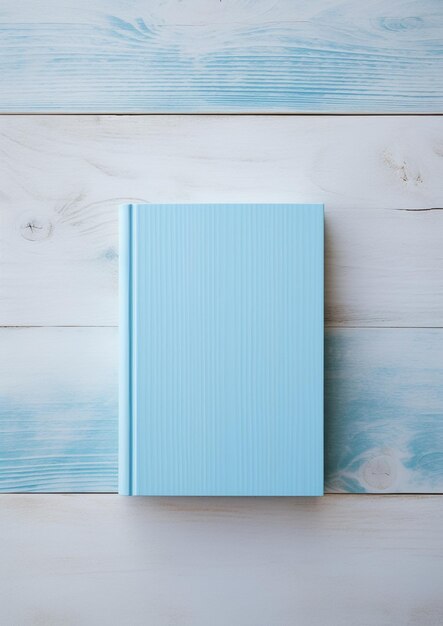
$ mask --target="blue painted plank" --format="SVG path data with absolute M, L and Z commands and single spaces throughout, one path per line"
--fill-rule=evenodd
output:
M 0 492 L 111 492 L 117 490 L 117 334 L 115 328 L 0 328 Z
M 323 206 L 284 204 L 138 204 L 121 207 L 122 250 L 129 256 L 123 259 L 120 279 L 123 314 L 121 318 L 122 422 L 121 493 L 128 495 L 249 495 L 323 495 Z
M 327 0 L 258 0 L 254 2 L 161 2 L 97 0 L 93 3 L 50 0 L 4 0 L 0 8 L 0 71 L 2 78 L 0 111 L 7 112 L 326 112 L 441 112 L 443 97 L 443 3 L 439 0 L 384 0 L 331 2 Z
M 325 389 L 325 437 L 326 489 L 331 492 L 443 493 L 443 329 L 382 329 L 368 328 L 329 330 L 326 346 Z
M 325 434 L 326 492 L 443 493 L 443 329 L 352 328 L 327 330 L 325 346 Z M 117 491 L 117 328 L 5 328 L 0 330 L 0 491 L 60 492 Z

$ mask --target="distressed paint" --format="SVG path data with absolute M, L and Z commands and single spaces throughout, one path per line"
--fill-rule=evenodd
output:
M 443 117 L 285 116 L 3 116 L 0 120 L 0 260 L 9 271 L 0 272 L 0 325 L 61 325 L 112 326 L 117 324 L 118 255 L 117 206 L 125 201 L 168 202 L 204 202 L 325 203 L 326 212 L 326 322 L 333 326 L 443 326 L 443 253 L 440 234 L 443 227 L 443 210 L 420 210 L 442 206 L 441 183 L 443 176 Z
M 443 117 L 254 117 L 6 116 L 0 119 L 1 261 L 8 271 L 0 272 L 1 325 L 110 326 L 117 324 L 117 205 L 126 200 L 157 202 L 239 202 L 326 202 L 326 313 L 329 326 L 443 326 L 441 237 L 443 210 L 426 210 L 441 205 Z M 1 376 L 3 410 L 1 414 L 2 490 L 96 491 L 116 489 L 116 370 L 116 329 L 63 329 L 30 329 L 18 348 L 9 336 L 13 329 L 2 329 Z M 328 489 L 341 491 L 441 491 L 440 420 L 438 409 L 428 410 L 430 396 L 441 406 L 438 351 L 439 331 L 406 330 L 418 339 L 405 345 L 398 330 L 373 330 L 374 336 L 357 329 L 332 334 L 335 353 L 327 369 L 327 433 Z M 405 379 L 416 393 L 411 405 L 403 387 L 394 395 L 395 381 Z M 87 338 L 89 358 L 80 359 L 82 344 L 72 340 L 72 332 Z M 350 380 L 365 390 L 356 411 Z M 390 391 L 381 385 L 380 363 L 388 362 L 384 385 L 392 384 Z M 85 391 L 69 392 L 70 385 L 86 378 Z M 100 449 L 100 458 L 90 459 L 91 449 Z M 427 368 L 432 353 L 434 368 Z M 31 401 L 39 388 L 38 402 Z M 60 387 L 64 394 L 51 395 Z
M 115 491 L 117 486 L 117 329 L 93 328 L 1 328 L 0 333 L 0 491 L 59 492 L 88 492 Z
M 325 360 L 325 437 L 326 488 L 330 492 L 443 493 L 443 329 L 341 329 L 329 331 L 326 345 Z
M 96 0 L 93 5 L 65 0 L 21 1 L 3 0 L 0 12 L 0 70 L 2 77 L 0 110 L 4 112 L 216 112 L 440 112 L 443 92 L 443 52 L 441 44 L 443 9 L 440 0 L 375 0 L 365 3 L 355 0 L 332 3 L 328 0 L 236 0 L 147 3 L 143 0 Z
M 322 498 L 123 498 L 116 495 L 4 495 L 0 497 L 1 557 L 0 562 L 0 623 L 9 626 L 95 626 L 103 624 L 107 626 L 209 626 L 286 626 L 297 624 L 308 626 L 439 626 L 443 623 L 441 584 L 443 577 L 443 547 L 442 536 L 443 498 L 434 496 L 377 497 L 329 496 Z
M 331 329 L 327 331 L 325 351 L 325 432 L 326 490 L 330 492 L 369 492 L 392 493 L 421 492 L 443 493 L 443 478 L 443 329 L 373 329 Z M 0 491 L 115 491 L 117 487 L 117 328 L 2 328 L 0 334 Z

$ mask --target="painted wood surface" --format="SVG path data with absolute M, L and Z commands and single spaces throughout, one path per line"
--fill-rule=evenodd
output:
M 301 202 L 324 202 L 326 206 L 326 317 L 329 327 L 387 327 L 380 331 L 358 329 L 332 332 L 327 341 L 332 354 L 327 371 L 328 451 L 327 489 L 341 491 L 441 492 L 441 369 L 438 330 L 393 330 L 388 327 L 442 327 L 443 271 L 441 194 L 443 117 L 232 117 L 8 116 L 0 119 L 1 263 L 7 270 L 0 273 L 0 325 L 5 326 L 115 326 L 117 322 L 117 206 L 126 199 L 153 202 Z M 0 333 L 2 380 L 1 442 L 5 468 L 0 486 L 2 491 L 106 491 L 116 489 L 116 332 L 114 328 L 56 329 L 4 330 Z M 101 452 L 91 460 L 93 449 Z
M 305 626 L 400 626 L 439 626 L 443 621 L 441 581 L 443 577 L 442 498 L 431 496 L 379 497 L 327 496 L 321 499 L 239 498 L 129 498 L 105 495 L 40 496 L 6 495 L 0 498 L 1 553 L 0 568 L 0 622 L 5 625 L 94 626 L 98 624 L 144 626 L 149 623 L 158 626 L 225 626 L 229 624 L 248 626 L 288 626 L 296 623 Z
M 330 492 L 377 492 L 382 493 L 443 492 L 443 329 L 400 329 L 372 328 L 368 329 L 332 329 L 327 332 L 325 349 L 326 363 L 325 423 L 326 489 Z M 2 328 L 0 334 L 0 492 L 97 492 L 117 490 L 117 328 Z
M 117 491 L 117 406 L 118 398 L 117 367 L 118 363 L 117 328 L 1 328 L 0 333 L 0 491 L 61 492 L 84 491 Z
M 443 493 L 443 329 L 335 329 L 328 332 L 325 345 L 325 439 L 326 487 L 329 492 L 339 491 L 346 492 Z
M 441 112 L 443 92 L 443 53 L 441 43 L 443 28 L 443 8 L 440 0 L 376 0 L 364 3 L 357 0 L 334 2 L 327 0 L 248 0 L 147 2 L 143 0 L 97 0 L 93 3 L 64 1 L 3 0 L 0 12 L 0 71 L 2 78 L 0 111 L 119 112 L 281 112 Z
M 328 326 L 443 326 L 443 252 L 441 244 L 443 221 L 441 181 L 443 177 L 443 117 L 326 117 L 138 116 L 3 116 L 0 120 L 0 260 L 8 270 L 0 273 L 0 325 L 65 325 L 116 326 L 118 277 L 117 206 L 126 200 L 156 202 L 320 202 L 326 205 L 326 319 Z

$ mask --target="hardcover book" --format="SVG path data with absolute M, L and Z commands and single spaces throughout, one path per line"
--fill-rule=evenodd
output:
M 323 494 L 323 206 L 317 205 L 273 204 L 134 204 L 120 207 L 120 414 L 119 491 L 129 495 L 289 496 Z

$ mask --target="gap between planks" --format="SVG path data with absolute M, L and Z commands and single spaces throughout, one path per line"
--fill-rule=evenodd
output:
M 230 112 L 198 112 L 194 113 L 186 112 L 126 112 L 105 111 L 75 112 L 54 111 L 48 110 L 49 111 L 29 112 L 23 111 L 17 112 L 0 111 L 0 116 L 32 116 L 36 117 L 43 116 L 97 116 L 95 115 L 126 117 L 149 117 L 162 116 L 175 117 L 179 116 L 196 117 L 218 117 L 222 116 L 227 117 L 240 117 L 244 116 L 255 117 L 366 117 L 378 117 L 382 116 L 397 117 L 438 117 L 443 116 L 443 112 L 402 112 L 398 113 L 388 112 L 295 112 Z
M 347 497 L 356 499 L 361 498 L 381 497 L 385 499 L 395 498 L 396 499 L 419 499 L 430 498 L 437 499 L 443 497 L 443 493 L 421 492 L 417 493 L 411 492 L 387 493 L 373 492 L 358 493 L 344 492 L 326 492 L 321 496 L 214 496 L 172 496 L 168 495 L 162 496 L 121 496 L 128 498 L 139 498 L 157 500 L 161 501 L 167 499 L 187 499 L 192 498 L 204 501 L 213 500 L 242 500 L 251 501 L 262 500 L 266 501 L 275 499 L 294 500 L 296 501 L 307 498 L 311 500 Z M 105 492 L 101 491 L 63 491 L 37 492 L 9 491 L 7 492 L 0 492 L 0 497 L 7 496 L 58 496 L 63 495 L 70 496 L 74 495 L 89 496 L 103 496 L 104 498 L 114 495 L 119 495 L 118 491 L 111 491 Z

